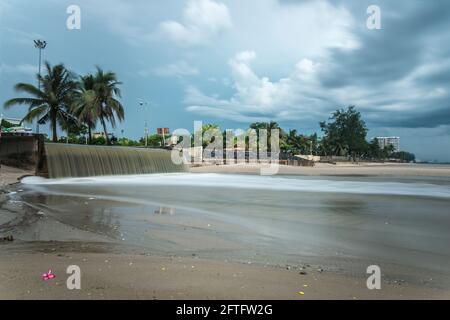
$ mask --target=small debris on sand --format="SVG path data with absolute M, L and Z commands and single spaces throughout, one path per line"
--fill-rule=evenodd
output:
M 8 236 L 1 238 L 0 237 L 0 242 L 4 241 L 5 242 L 10 242 L 14 241 L 14 237 L 12 235 L 8 235 Z

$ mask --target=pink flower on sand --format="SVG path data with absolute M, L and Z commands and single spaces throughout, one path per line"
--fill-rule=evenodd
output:
M 52 279 L 56 277 L 55 274 L 54 275 L 51 269 L 48 269 L 50 270 L 46 273 L 42 274 L 42 279 L 44 280 L 48 280 Z

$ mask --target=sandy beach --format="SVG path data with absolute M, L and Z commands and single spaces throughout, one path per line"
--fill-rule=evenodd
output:
M 200 257 L 155 256 L 148 252 L 130 253 L 130 249 L 125 249 L 125 253 L 117 253 L 121 249 L 89 243 L 41 243 L 27 244 L 17 244 L 1 245 L 0 262 L 0 299 L 276 299 L 290 299 L 294 300 L 323 299 L 450 299 L 449 291 L 427 288 L 425 289 L 401 283 L 382 283 L 382 290 L 368 290 L 365 285 L 365 276 L 349 277 L 319 272 L 310 268 L 305 269 L 256 266 L 206 259 Z M 73 264 L 80 266 L 82 271 L 81 290 L 68 290 L 66 286 L 66 267 Z M 39 276 L 51 267 L 57 278 L 44 282 Z
M 0 167 L 0 190 L 5 189 L 8 185 L 12 184 L 17 183 L 19 182 L 21 177 L 30 175 L 34 175 L 34 172 L 31 170 L 25 170 L 11 167 L 2 165 Z
M 217 245 L 224 253 L 207 254 L 208 250 L 195 252 L 163 249 L 153 250 L 143 246 L 126 244 L 111 240 L 107 231 L 98 220 L 89 226 L 80 213 L 80 221 L 63 226 L 55 215 L 47 215 L 45 207 L 31 207 L 23 203 L 18 203 L 10 192 L 19 192 L 12 184 L 20 177 L 31 173 L 3 166 L 0 177 L 4 192 L 0 197 L 0 237 L 13 236 L 15 241 L 0 241 L 0 299 L 298 299 L 450 299 L 450 291 L 446 284 L 434 284 L 432 279 L 423 279 L 423 284 L 406 280 L 399 273 L 396 279 L 396 270 L 382 280 L 382 290 L 368 290 L 366 286 L 367 275 L 364 269 L 355 269 L 351 274 L 337 271 L 307 260 L 291 264 L 263 263 L 257 260 L 244 261 L 226 253 L 227 242 L 215 238 L 214 233 L 202 233 L 201 223 L 191 222 L 180 222 L 185 230 L 192 227 L 192 233 L 182 234 L 170 231 L 170 241 L 177 241 Z M 280 174 L 312 175 L 361 175 L 450 176 L 448 168 L 404 165 L 342 166 L 320 165 L 313 168 L 293 167 L 281 167 Z M 209 166 L 192 168 L 191 172 L 236 173 L 257 173 L 258 167 L 236 166 Z M 68 276 L 65 271 L 68 265 L 79 265 L 82 271 L 82 290 L 68 290 L 65 283 Z M 40 275 L 50 269 L 57 275 L 55 279 L 43 281 Z M 156 216 L 157 222 L 167 218 Z

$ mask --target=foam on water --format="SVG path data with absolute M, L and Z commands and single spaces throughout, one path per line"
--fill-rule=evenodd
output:
M 247 189 L 256 190 L 307 192 L 344 193 L 357 194 L 372 194 L 406 196 L 422 196 L 427 197 L 450 198 L 450 185 L 437 185 L 429 183 L 404 183 L 398 182 L 331 180 L 327 179 L 313 179 L 305 177 L 288 178 L 272 176 L 273 177 L 252 175 L 219 174 L 209 173 L 203 174 L 174 173 L 170 174 L 161 174 L 95 177 L 81 178 L 46 179 L 38 177 L 26 177 L 21 182 L 28 185 L 50 185 L 75 185 L 79 186 L 86 185 L 112 186 L 125 188 L 129 186 L 163 186 L 186 187 Z

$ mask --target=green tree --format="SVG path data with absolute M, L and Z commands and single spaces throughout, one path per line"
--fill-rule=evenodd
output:
M 220 130 L 220 127 L 216 124 L 203 124 L 202 127 L 201 138 L 202 136 L 202 144 L 203 148 L 205 148 L 211 143 L 215 141 L 215 137 L 213 137 L 209 140 L 208 140 L 204 138 L 205 134 L 208 130 Z M 194 132 L 191 137 L 191 146 L 194 146 L 195 140 L 194 138 L 195 134 Z M 225 136 L 223 136 L 223 139 L 225 139 Z M 198 133 L 199 129 L 197 132 Z
M 394 146 L 392 145 L 389 145 L 385 146 L 382 150 L 381 154 L 381 158 L 385 159 L 390 157 L 393 154 L 394 150 Z
M 96 95 L 95 86 L 95 79 L 93 75 L 81 76 L 79 83 L 71 109 L 74 114 L 80 122 L 86 126 L 88 133 L 88 143 L 91 144 L 92 140 L 92 132 L 95 128 L 98 120 L 99 114 L 99 107 L 98 109 L 99 102 Z
M 367 151 L 367 158 L 374 159 L 380 159 L 382 156 L 382 150 L 379 145 L 379 142 L 377 138 L 373 138 L 368 144 Z
M 163 137 L 162 135 L 156 134 L 152 134 L 154 135 L 149 135 L 147 139 L 148 146 L 157 147 L 159 147 L 164 146 Z M 145 145 L 145 139 L 143 136 L 140 140 L 141 145 Z
M 296 129 L 290 130 L 285 139 L 286 141 L 285 143 L 287 146 L 285 151 L 295 154 L 304 154 L 302 155 L 311 154 L 317 154 L 319 151 L 319 143 L 318 138 L 316 133 L 309 136 L 301 134 L 298 134 Z
M 267 150 L 271 152 L 271 136 L 272 130 L 279 129 L 280 149 L 286 149 L 286 145 L 285 144 L 287 136 L 286 134 L 281 128 L 278 123 L 274 121 L 269 121 L 271 122 L 257 122 L 250 124 L 250 129 L 254 129 L 255 130 L 257 134 L 258 139 L 257 137 L 258 147 L 259 145 L 259 130 L 263 129 L 267 130 Z
M 94 84 L 93 89 L 95 92 L 95 112 L 102 125 L 105 134 L 106 144 L 111 145 L 107 130 L 106 122 L 109 121 L 114 129 L 116 122 L 116 117 L 120 121 L 124 120 L 124 109 L 118 98 L 121 98 L 121 92 L 119 88 L 120 82 L 118 82 L 115 73 L 111 72 L 104 72 L 101 68 L 97 67 L 97 71 L 94 77 Z
M 100 137 L 93 138 L 91 141 L 91 144 L 94 145 L 104 145 L 106 143 L 106 139 L 102 136 L 98 136 Z
M 28 114 L 22 119 L 27 122 L 32 122 L 35 118 L 41 124 L 45 124 L 49 121 L 52 132 L 52 142 L 58 142 L 57 131 L 57 125 L 65 123 L 74 117 L 70 114 L 70 108 L 77 84 L 74 80 L 74 75 L 65 68 L 63 64 L 59 64 L 52 67 L 47 61 L 45 64 L 45 74 L 42 76 L 36 75 L 41 84 L 41 89 L 38 88 L 31 84 L 23 83 L 19 83 L 15 85 L 15 90 L 29 95 L 29 97 L 14 98 L 5 102 L 4 107 L 7 109 L 14 105 L 29 105 Z
M 138 141 L 137 141 L 123 137 L 123 138 L 118 139 L 117 144 L 121 146 L 140 146 L 144 144 L 142 143 L 141 143 Z
M 324 134 L 322 141 L 325 151 L 330 153 L 332 155 L 343 155 L 350 156 L 355 161 L 357 156 L 364 154 L 367 150 L 366 134 L 368 130 L 361 116 L 360 112 L 356 111 L 355 106 L 351 106 L 346 110 L 342 109 L 334 112 L 328 122 L 320 122 L 321 129 Z
M 78 142 L 80 136 L 85 136 L 88 130 L 86 125 L 80 122 L 75 118 L 72 118 L 67 121 L 61 124 L 61 128 L 62 130 L 67 132 L 67 136 L 73 141 L 77 140 Z M 85 140 L 83 137 L 83 144 Z
M 407 152 L 403 151 L 399 151 L 401 152 L 395 152 L 392 154 L 391 155 L 392 158 L 402 160 L 400 161 L 409 162 L 413 162 L 417 159 L 415 159 L 415 155 L 412 153 Z
M 301 135 L 297 134 L 297 130 L 295 129 L 291 129 L 293 130 L 289 130 L 289 132 L 286 137 L 287 152 L 288 151 L 289 151 L 295 154 L 300 154 L 301 152 L 302 139 Z
M 14 125 L 7 121 L 3 119 L 2 120 L 0 124 L 0 127 L 3 128 L 10 128 L 14 127 Z

